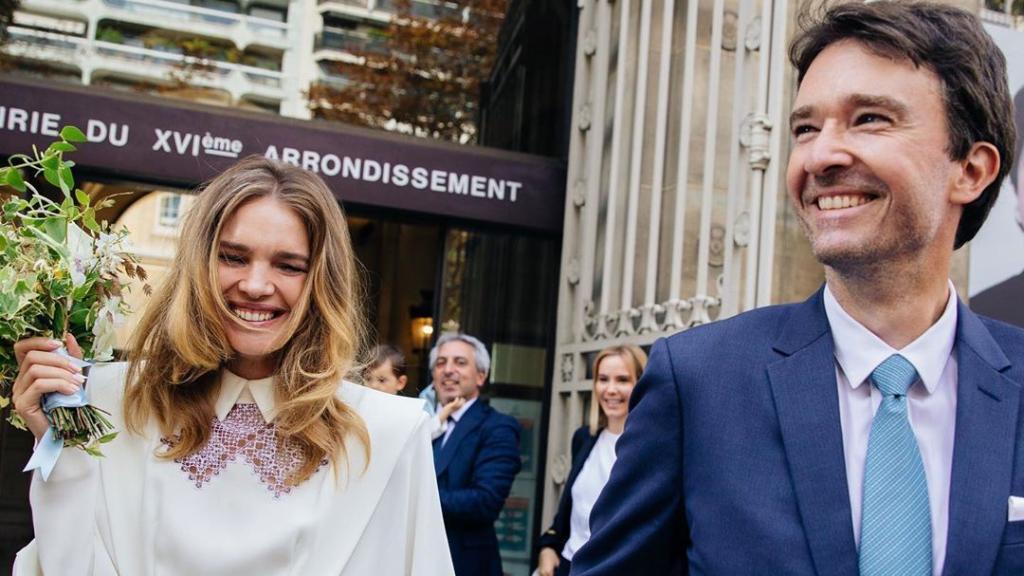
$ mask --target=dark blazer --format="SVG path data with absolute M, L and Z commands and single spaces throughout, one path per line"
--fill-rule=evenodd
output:
M 970 307 L 974 312 L 1022 327 L 1024 327 L 1024 272 L 987 289 L 970 298 Z
M 608 484 L 591 515 L 592 538 L 574 557 L 572 575 L 670 574 L 675 570 L 705 575 L 786 575 L 857 576 L 858 568 L 844 458 L 832 338 L 820 291 L 804 303 L 764 308 L 681 333 L 655 343 L 646 370 L 632 395 L 630 417 L 617 446 L 617 460 Z M 954 352 L 958 362 L 958 386 L 945 575 L 1024 575 L 1024 522 L 1008 522 L 1008 496 L 1024 496 L 1024 431 L 1021 387 L 1024 382 L 1024 330 L 974 315 L 960 303 Z
M 481 400 L 477 400 L 460 419 L 435 460 L 435 467 L 442 511 L 455 572 L 459 576 L 502 576 L 500 555 L 494 525 L 510 491 L 514 478 L 521 468 L 519 446 L 520 426 L 514 418 L 496 411 Z M 442 442 L 443 435 L 434 442 Z
M 538 550 L 545 547 L 554 549 L 560 555 L 570 535 L 570 523 L 572 507 L 572 489 L 577 478 L 592 450 L 599 435 L 590 435 L 589 426 L 584 425 L 575 431 L 572 440 L 571 446 L 572 466 L 563 488 L 557 511 L 550 528 L 542 534 L 538 541 Z

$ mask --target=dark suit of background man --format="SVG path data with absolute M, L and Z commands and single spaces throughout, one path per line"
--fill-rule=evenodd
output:
M 996 284 L 970 298 L 970 305 L 973 311 L 1002 320 L 1024 328 L 1024 272 Z M 1016 196 L 1016 220 L 1024 235 L 1024 161 L 1024 143 L 1021 138 L 1024 133 L 1024 89 L 1020 89 L 1014 98 L 1015 124 L 1017 129 L 1016 158 L 1011 168 L 1010 176 Z
M 445 405 L 461 396 L 467 403 L 451 416 L 445 434 L 434 441 L 435 466 L 443 516 L 455 571 L 458 576 L 502 576 L 502 567 L 494 524 L 509 494 L 514 478 L 521 468 L 519 446 L 520 426 L 514 418 L 496 411 L 479 398 L 480 391 L 486 380 L 490 366 L 489 353 L 480 341 L 468 335 L 448 333 L 441 336 L 429 355 L 439 405 Z
M 572 575 L 668 574 L 679 568 L 701 575 L 1024 575 L 1024 470 L 1024 434 L 1021 386 L 1024 381 L 1024 330 L 977 316 L 960 304 L 948 278 L 953 250 L 971 239 L 984 220 L 1013 158 L 1014 131 L 1004 58 L 972 14 L 948 6 L 880 1 L 832 6 L 804 25 L 789 52 L 799 81 L 791 119 L 792 139 L 787 181 L 790 198 L 826 275 L 826 285 L 804 303 L 760 309 L 658 341 L 632 398 L 632 411 L 617 448 L 618 460 L 591 516 L 592 538 L 573 558 Z

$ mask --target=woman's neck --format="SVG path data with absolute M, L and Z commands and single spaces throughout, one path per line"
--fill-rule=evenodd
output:
M 270 355 L 259 358 L 235 357 L 226 363 L 226 368 L 234 374 L 246 380 L 257 380 L 269 377 L 277 371 L 278 365 L 275 357 L 269 356 Z
M 620 434 L 624 431 L 625 418 L 609 418 L 606 429 L 610 432 L 614 434 Z

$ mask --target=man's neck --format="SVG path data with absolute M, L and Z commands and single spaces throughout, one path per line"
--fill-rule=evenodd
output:
M 826 277 L 829 288 L 844 311 L 890 346 L 898 350 L 907 346 L 927 330 L 941 317 L 950 296 L 947 266 L 942 268 L 917 267 L 913 269 L 897 270 L 890 267 L 876 274 L 866 275 L 844 275 L 833 269 L 826 267 Z

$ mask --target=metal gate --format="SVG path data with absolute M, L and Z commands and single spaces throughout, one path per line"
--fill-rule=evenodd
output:
M 589 357 L 604 346 L 628 342 L 646 346 L 663 335 L 770 303 L 783 147 L 788 130 L 783 115 L 787 99 L 786 50 L 787 27 L 792 19 L 788 0 L 580 0 L 580 17 L 556 349 L 544 495 L 544 522 L 551 521 L 569 466 L 569 438 L 582 422 L 590 397 Z

